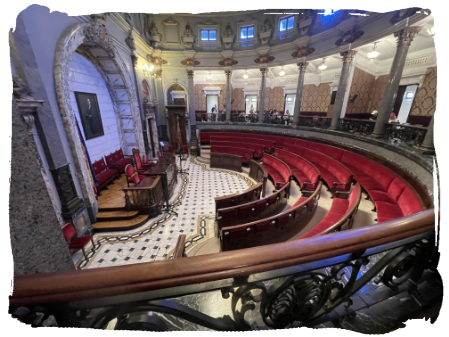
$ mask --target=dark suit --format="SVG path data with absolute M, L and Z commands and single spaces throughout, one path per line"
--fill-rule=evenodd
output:
M 97 109 L 92 105 L 86 107 L 86 109 L 84 115 L 85 119 L 86 133 L 86 137 L 88 137 L 96 135 L 103 133 L 102 132 L 100 124 L 99 113 Z

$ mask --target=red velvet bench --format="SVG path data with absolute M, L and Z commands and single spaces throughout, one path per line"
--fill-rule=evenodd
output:
M 119 174 L 123 172 L 124 172 L 126 165 L 131 164 L 132 166 L 132 158 L 125 158 L 122 149 L 120 149 L 106 156 L 105 157 L 107 166 L 111 168 L 117 168 Z
M 246 149 L 240 148 L 231 147 L 223 146 L 219 146 L 213 145 L 211 148 L 211 153 L 222 153 L 235 155 L 243 157 L 242 158 L 242 164 L 248 164 L 249 160 L 253 158 L 254 151 Z
M 118 176 L 118 168 L 114 167 L 110 167 L 106 166 L 104 159 L 105 158 L 100 158 L 102 159 L 98 160 L 92 164 L 96 179 L 97 179 L 98 185 L 97 191 L 97 195 L 101 196 L 100 189 L 104 188 L 107 189 L 107 184 L 108 184 L 113 181 L 112 180 Z
M 263 145 L 250 143 L 242 142 L 223 141 L 219 140 L 220 141 L 213 139 L 211 141 L 211 146 L 215 146 L 213 145 L 220 146 L 233 147 L 246 149 L 254 151 L 254 158 L 257 159 L 261 159 L 263 156 L 264 151 L 265 147 Z
M 262 139 L 246 137 L 239 135 L 226 135 L 228 136 L 222 135 L 214 135 L 210 137 L 211 141 L 215 140 L 218 141 L 227 141 L 236 142 L 244 144 L 248 143 L 253 144 L 257 144 L 265 146 L 264 151 L 266 153 L 273 153 L 275 145 L 273 141 L 266 140 Z
M 319 170 L 309 161 L 297 155 L 290 152 L 279 149 L 276 149 L 275 153 L 275 157 L 280 159 L 286 163 L 290 169 L 294 178 L 296 179 L 302 191 L 307 193 L 311 192 L 315 190 L 321 177 Z
M 277 190 L 290 181 L 292 173 L 290 169 L 286 164 L 286 163 L 281 160 L 270 155 L 266 154 L 264 157 L 262 165 L 266 170 L 273 181 Z
M 361 198 L 361 187 L 357 182 L 349 196 L 348 200 L 338 198 L 334 198 L 330 209 L 326 216 L 311 230 L 299 238 L 297 240 L 311 237 L 322 234 L 326 234 L 335 230 L 339 231 L 344 224 L 348 223 L 350 229 L 352 228 L 353 220 Z

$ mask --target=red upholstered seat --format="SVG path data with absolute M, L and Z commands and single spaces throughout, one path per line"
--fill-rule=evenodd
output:
M 332 202 L 331 209 L 330 207 L 329 213 L 333 213 L 341 215 L 344 215 L 347 209 L 349 204 L 349 200 L 334 198 L 334 199 Z
M 378 223 L 402 217 L 403 215 L 402 211 L 398 204 L 394 203 L 379 201 L 375 202 L 375 203 L 377 210 L 377 217 Z
M 246 164 L 250 161 L 249 160 L 253 158 L 253 155 L 254 151 L 252 150 L 245 149 L 241 148 L 224 146 L 220 146 L 212 145 L 211 148 L 211 153 L 223 153 L 235 155 L 243 157 L 242 158 L 242 163 Z
M 72 224 L 68 223 L 62 228 L 62 230 L 63 234 L 67 243 L 68 243 L 69 249 L 82 249 L 84 255 L 87 260 L 87 256 L 85 251 L 84 248 L 88 243 L 90 241 L 92 242 L 92 246 L 94 246 L 94 244 L 93 237 L 89 235 L 78 237 L 76 237 L 76 233 L 75 229 Z
M 100 190 L 101 188 L 106 186 L 109 181 L 113 180 L 114 177 L 118 174 L 119 170 L 117 167 L 107 167 L 103 157 L 92 164 L 95 176 L 97 180 L 98 184 L 98 188 L 97 192 L 99 196 L 100 194 Z
M 109 179 L 114 176 L 117 172 L 116 170 L 110 169 L 111 170 L 106 170 L 96 176 L 99 187 L 100 186 L 106 183 L 108 180 Z
M 410 187 L 406 186 L 404 190 L 400 196 L 397 202 L 402 211 L 404 215 L 405 216 L 417 213 L 423 211 L 423 207 L 420 200 Z
M 116 151 L 106 156 L 105 155 L 106 162 L 109 167 L 111 167 L 115 166 L 119 171 L 119 172 L 123 172 L 126 165 L 133 163 L 131 158 L 125 158 L 122 149 L 120 149 Z

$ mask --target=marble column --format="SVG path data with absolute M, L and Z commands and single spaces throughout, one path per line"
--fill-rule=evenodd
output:
M 188 81 L 188 103 L 189 101 L 188 107 L 190 122 L 190 138 L 191 140 L 195 140 L 197 139 L 196 134 L 196 121 L 195 104 L 194 83 L 194 72 L 193 70 L 189 70 L 187 71 Z
M 394 36 L 398 38 L 397 43 L 397 48 L 389 76 L 378 112 L 376 123 L 374 130 L 370 137 L 375 138 L 381 138 L 384 136 L 385 124 L 388 123 L 389 117 L 393 109 L 395 102 L 406 59 L 407 53 L 413 39 L 414 35 L 418 33 L 422 27 L 414 26 L 412 27 L 406 27 L 399 31 L 394 33 Z
M 263 123 L 264 118 L 265 102 L 265 94 L 266 80 L 266 76 L 268 73 L 268 68 L 260 68 L 261 76 L 262 74 L 261 91 L 260 95 L 259 114 L 259 119 L 258 123 Z
M 226 96 L 226 122 L 230 122 L 231 116 L 231 91 L 230 80 L 232 73 L 232 71 L 230 70 L 225 70 L 226 78 L 227 89 Z
M 434 153 L 440 143 L 441 137 L 441 132 L 446 132 L 449 127 L 449 78 L 448 76 L 441 92 L 440 97 L 437 104 L 428 128 L 427 129 L 427 133 L 422 146 L 424 153 L 429 154 Z
M 165 141 L 169 141 L 166 112 L 165 103 L 165 99 L 163 87 L 162 82 L 162 70 L 158 70 L 156 73 L 156 86 L 158 105 L 159 130 L 159 136 L 161 140 Z
M 9 203 L 9 220 L 10 238 L 13 257 L 14 274 L 18 275 L 67 271 L 75 269 L 69 249 L 64 237 L 50 196 L 41 172 L 42 168 L 36 148 L 31 140 L 30 133 L 34 117 L 28 114 L 21 118 L 17 102 L 12 100 L 12 129 L 11 146 L 12 150 Z
M 299 122 L 300 110 L 301 109 L 302 97 L 304 82 L 304 80 L 306 69 L 309 63 L 305 62 L 301 62 L 297 64 L 299 68 L 299 75 L 297 84 L 297 88 L 295 102 L 293 118 L 293 122 L 292 124 L 293 126 L 297 126 Z
M 336 96 L 334 106 L 331 123 L 330 130 L 336 130 L 340 117 L 343 106 L 345 96 L 348 84 L 348 78 L 349 72 L 351 68 L 352 62 L 357 52 L 358 51 L 352 50 L 347 51 L 339 53 L 342 57 L 343 64 L 340 77 L 340 81 L 338 87 Z

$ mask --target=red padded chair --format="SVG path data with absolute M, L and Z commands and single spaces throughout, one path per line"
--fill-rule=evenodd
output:
M 129 164 L 125 167 L 125 172 L 127 180 L 128 188 L 130 182 L 135 184 L 135 186 L 137 186 L 139 182 L 145 178 L 145 176 L 143 175 L 139 175 L 138 172 L 135 172 L 133 167 Z
M 147 160 L 146 155 L 142 155 L 142 165 L 145 166 L 146 164 L 153 165 L 157 163 L 157 159 L 150 160 L 152 161 Z
M 69 246 L 69 249 L 77 250 L 82 249 L 84 255 L 86 260 L 87 260 L 87 255 L 84 248 L 88 243 L 90 240 L 92 243 L 92 247 L 94 247 L 94 243 L 93 238 L 91 235 L 82 236 L 80 237 L 76 237 L 76 231 L 74 227 L 69 223 L 67 223 L 62 229 L 65 239 Z
M 189 150 L 188 145 L 183 145 L 183 154 L 189 154 Z

